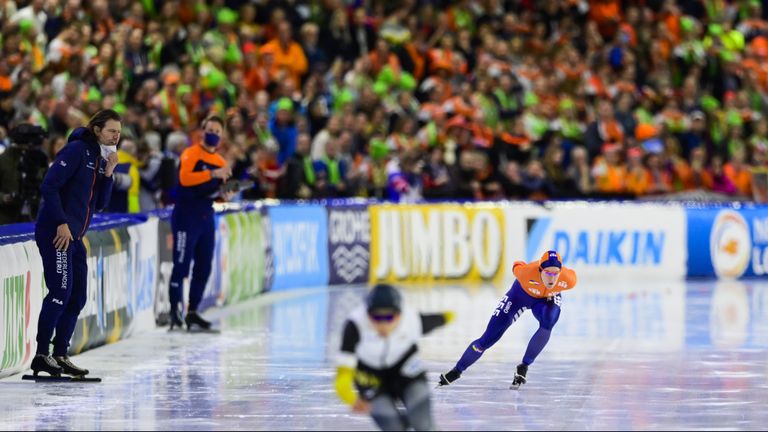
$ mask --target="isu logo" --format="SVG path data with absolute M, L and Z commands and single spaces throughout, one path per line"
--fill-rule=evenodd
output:
M 713 266 L 718 277 L 727 278 L 739 278 L 745 271 L 749 262 L 752 247 L 749 228 L 745 220 L 739 213 L 729 210 L 723 210 L 716 217 L 710 236 L 710 249 Z

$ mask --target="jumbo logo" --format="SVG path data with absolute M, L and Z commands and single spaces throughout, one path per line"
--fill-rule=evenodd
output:
M 504 254 L 503 216 L 501 210 L 487 207 L 464 207 L 456 205 L 438 206 L 371 206 L 372 246 L 371 279 L 392 281 L 408 279 L 491 279 L 499 275 Z
M 744 219 L 739 213 L 729 210 L 722 210 L 716 217 L 710 236 L 710 250 L 713 267 L 718 277 L 731 278 L 736 278 L 743 275 L 748 266 L 752 247 L 748 225 Z

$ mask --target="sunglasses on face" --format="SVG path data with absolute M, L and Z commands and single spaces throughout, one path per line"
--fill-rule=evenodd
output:
M 543 272 L 546 276 L 550 277 L 554 277 L 558 276 L 560 272 L 559 271 L 553 272 L 548 271 L 544 270 Z
M 393 321 L 395 317 L 395 313 L 376 313 L 374 314 L 369 314 L 369 316 L 373 321 L 380 322 L 389 322 Z

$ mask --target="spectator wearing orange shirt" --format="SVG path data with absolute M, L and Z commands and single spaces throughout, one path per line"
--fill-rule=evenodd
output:
M 741 148 L 735 149 L 731 157 L 730 161 L 723 166 L 723 171 L 725 175 L 735 186 L 738 194 L 743 196 L 750 197 L 752 196 L 752 176 L 750 167 L 745 162 L 746 157 L 744 148 L 742 146 Z
M 171 130 L 180 130 L 189 126 L 189 115 L 185 106 L 181 101 L 178 92 L 179 83 L 181 79 L 180 73 L 175 70 L 168 70 L 163 73 L 163 81 L 164 87 L 152 100 L 152 104 L 160 111 Z
M 608 39 L 612 38 L 618 27 L 617 26 L 622 18 L 620 1 L 616 0 L 592 0 L 588 3 L 590 8 L 589 17 L 591 20 L 595 21 L 602 36 Z
M 602 148 L 602 155 L 595 158 L 592 171 L 592 175 L 595 179 L 596 190 L 601 193 L 614 195 L 625 193 L 626 173 L 626 167 L 622 164 L 620 155 L 621 145 L 616 143 L 606 143 Z
M 646 163 L 650 178 L 648 192 L 650 194 L 657 194 L 668 193 L 672 191 L 672 175 L 666 168 L 663 162 L 661 153 L 649 153 L 646 157 Z
M 690 175 L 686 180 L 685 185 L 685 190 L 696 189 L 711 189 L 713 186 L 713 180 L 710 172 L 706 168 L 706 151 L 704 147 L 696 147 L 691 151 L 690 158 L 691 161 L 690 166 L 691 170 Z
M 638 147 L 632 147 L 627 152 L 627 162 L 626 191 L 636 196 L 641 196 L 647 194 L 650 186 L 650 174 L 645 166 L 643 162 L 643 151 Z
M 244 72 L 245 72 L 244 82 L 246 90 L 250 96 L 254 96 L 261 90 L 265 89 L 269 80 L 269 75 L 268 68 L 264 64 L 260 63 L 259 54 L 255 44 L 248 42 L 243 45 Z
M 602 99 L 598 104 L 598 110 L 597 119 L 589 125 L 585 134 L 585 143 L 591 158 L 596 156 L 601 150 L 605 143 L 623 143 L 624 139 L 624 131 L 622 125 L 615 119 L 613 106 L 610 101 L 606 99 Z
M 378 38 L 375 49 L 369 53 L 368 57 L 371 65 L 371 71 L 374 75 L 378 75 L 385 66 L 389 66 L 392 70 L 393 76 L 395 82 L 399 81 L 401 66 L 399 60 L 395 54 L 390 51 L 389 43 L 382 38 Z
M 301 79 L 308 69 L 308 62 L 304 52 L 300 45 L 292 39 L 292 32 L 291 25 L 288 21 L 283 21 L 277 26 L 278 32 L 278 36 L 261 47 L 261 52 L 271 52 L 275 55 L 270 71 L 270 76 L 274 81 L 291 80 L 295 88 L 299 88 L 301 83 Z
M 440 48 L 434 48 L 429 51 L 430 72 L 435 73 L 437 70 L 440 66 L 451 68 L 453 73 L 460 73 L 465 74 L 467 71 L 467 67 L 466 62 L 460 58 L 457 64 L 458 68 L 453 71 L 454 63 L 454 58 L 458 56 L 454 49 L 455 47 L 455 42 L 453 36 L 447 33 L 441 40 Z

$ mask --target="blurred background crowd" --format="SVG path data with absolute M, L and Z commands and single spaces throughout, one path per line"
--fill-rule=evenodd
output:
M 33 151 L 50 161 L 66 142 L 67 134 L 100 108 L 113 108 L 124 116 L 120 153 L 123 195 L 112 201 L 113 212 L 146 211 L 172 203 L 179 153 L 200 140 L 199 121 L 211 114 L 220 115 L 227 124 L 227 137 L 220 149 L 238 179 L 253 179 L 255 186 L 241 194 L 242 199 L 311 199 L 356 196 L 401 201 L 428 199 L 494 200 L 501 199 L 635 198 L 699 191 L 732 199 L 764 199 L 768 146 L 768 20 L 768 6 L 757 0 L 217 0 L 43 0 L 0 2 L 0 207 L 14 215 L 27 203 L 17 202 L 19 185 L 41 176 L 45 168 L 27 174 L 18 160 Z M 42 127 L 44 135 L 20 134 L 13 140 L 12 128 L 24 122 Z

